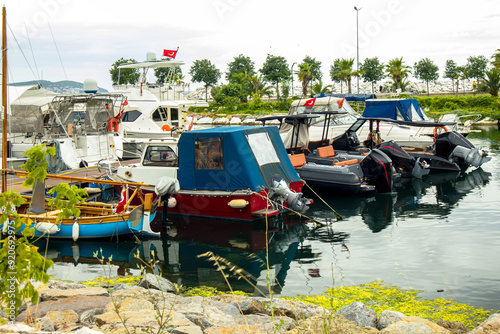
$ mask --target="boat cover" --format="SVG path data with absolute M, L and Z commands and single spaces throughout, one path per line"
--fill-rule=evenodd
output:
M 277 127 L 273 126 L 259 127 L 220 127 L 183 132 L 179 142 L 179 162 L 178 177 L 181 190 L 217 190 L 226 191 L 245 190 L 260 191 L 271 187 L 273 178 L 283 178 L 287 183 L 294 182 L 300 182 L 300 178 L 295 171 L 288 157 Z M 201 161 L 209 156 L 209 163 Z
M 366 107 L 363 113 L 363 117 L 388 118 L 396 120 L 413 121 L 428 121 L 429 118 L 422 109 L 416 99 L 379 99 L 375 100 L 366 100 Z

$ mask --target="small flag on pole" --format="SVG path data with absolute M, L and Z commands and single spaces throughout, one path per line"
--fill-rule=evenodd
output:
M 305 107 L 313 107 L 315 104 L 316 98 L 311 99 L 307 100 L 304 104 Z
M 164 49 L 163 55 L 167 57 L 169 57 L 173 59 L 175 59 L 178 49 L 176 50 L 170 50 Z

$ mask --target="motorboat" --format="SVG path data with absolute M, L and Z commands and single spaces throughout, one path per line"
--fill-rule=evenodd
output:
M 151 143 L 147 147 L 139 164 L 119 167 L 109 175 L 112 179 L 121 180 L 149 182 L 156 194 L 164 198 L 164 203 L 159 205 L 165 209 L 168 205 L 168 216 L 188 216 L 250 221 L 257 220 L 276 215 L 289 208 L 300 213 L 307 210 L 310 201 L 302 196 L 302 182 L 291 164 L 276 127 L 250 127 L 236 126 L 184 131 L 178 142 Z
M 384 193 L 393 191 L 394 184 L 398 182 L 399 177 L 393 167 L 391 159 L 382 151 L 375 149 L 364 154 L 355 151 L 336 155 L 333 147 L 326 138 L 325 132 L 319 141 L 309 140 L 308 130 L 315 120 L 322 116 L 325 123 L 324 128 L 327 132 L 328 115 L 322 114 L 300 114 L 287 116 L 269 116 L 259 119 L 264 125 L 266 121 L 277 119 L 292 127 L 283 140 L 293 166 L 299 175 L 312 189 L 326 189 L 333 192 L 355 194 L 359 192 L 375 192 Z
M 67 95 L 58 95 L 38 86 L 34 86 L 23 93 L 15 100 L 10 105 L 11 114 L 8 119 L 8 136 L 10 157 L 19 158 L 24 158 L 24 152 L 33 147 L 42 143 L 47 143 L 56 147 L 56 156 L 49 160 L 49 172 L 55 173 L 63 170 L 95 165 L 100 161 L 116 161 L 121 158 L 122 146 L 122 141 L 118 133 L 118 121 L 115 117 L 115 105 L 121 105 L 125 100 L 124 96 L 117 94 L 99 94 L 90 89 L 87 94 Z
M 336 118 L 333 116 L 328 126 L 328 131 L 332 137 L 340 135 L 346 132 L 349 128 L 361 115 L 351 107 L 348 101 L 343 98 L 330 96 L 328 97 L 319 97 L 311 99 L 301 99 L 292 102 L 288 115 L 305 114 L 314 114 L 319 112 L 328 111 L 337 112 Z M 402 146 L 427 147 L 433 144 L 433 139 L 427 135 L 418 133 L 416 129 L 402 124 L 394 123 L 385 123 L 380 128 L 381 135 L 388 140 L 393 140 Z M 324 114 L 311 124 L 309 131 L 310 140 L 315 141 L 322 139 L 324 124 Z M 361 138 L 367 138 L 370 134 L 368 126 L 364 126 L 358 129 L 357 137 Z M 291 130 L 291 126 L 285 126 L 280 129 L 281 134 Z

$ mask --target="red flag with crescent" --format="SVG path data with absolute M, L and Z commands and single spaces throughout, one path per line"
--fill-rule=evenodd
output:
M 338 107 L 340 109 L 341 109 L 345 100 L 345 96 L 343 99 L 337 101 Z
M 167 57 L 169 57 L 173 59 L 176 57 L 177 51 L 178 50 L 170 50 L 164 49 L 163 55 Z
M 307 100 L 304 104 L 305 107 L 313 107 L 315 104 L 316 98 L 311 99 Z

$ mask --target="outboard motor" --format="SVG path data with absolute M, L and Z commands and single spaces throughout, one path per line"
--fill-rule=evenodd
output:
M 461 134 L 454 131 L 440 133 L 435 139 L 436 155 L 454 162 L 461 166 L 467 166 L 471 165 L 477 167 L 481 166 L 482 164 L 491 160 L 491 157 L 488 157 L 487 151 L 477 148 Z
M 424 175 L 428 175 L 430 171 L 427 167 L 429 166 L 425 162 L 421 162 L 408 154 L 401 146 L 392 140 L 381 143 L 375 147 L 385 153 L 392 161 L 393 166 L 396 170 L 402 174 L 402 177 L 415 177 L 420 178 Z
M 284 179 L 273 179 L 273 185 L 269 192 L 269 198 L 273 198 L 275 196 L 281 196 L 286 203 L 287 203 L 289 208 L 295 211 L 300 212 L 306 212 L 309 208 L 308 204 L 311 204 L 311 200 L 303 197 L 303 193 L 296 193 L 290 190 L 287 183 Z
M 396 179 L 396 174 L 393 167 L 391 158 L 379 149 L 373 149 L 360 163 L 365 179 L 367 183 L 376 187 L 376 191 L 380 193 L 393 191 L 394 180 Z

